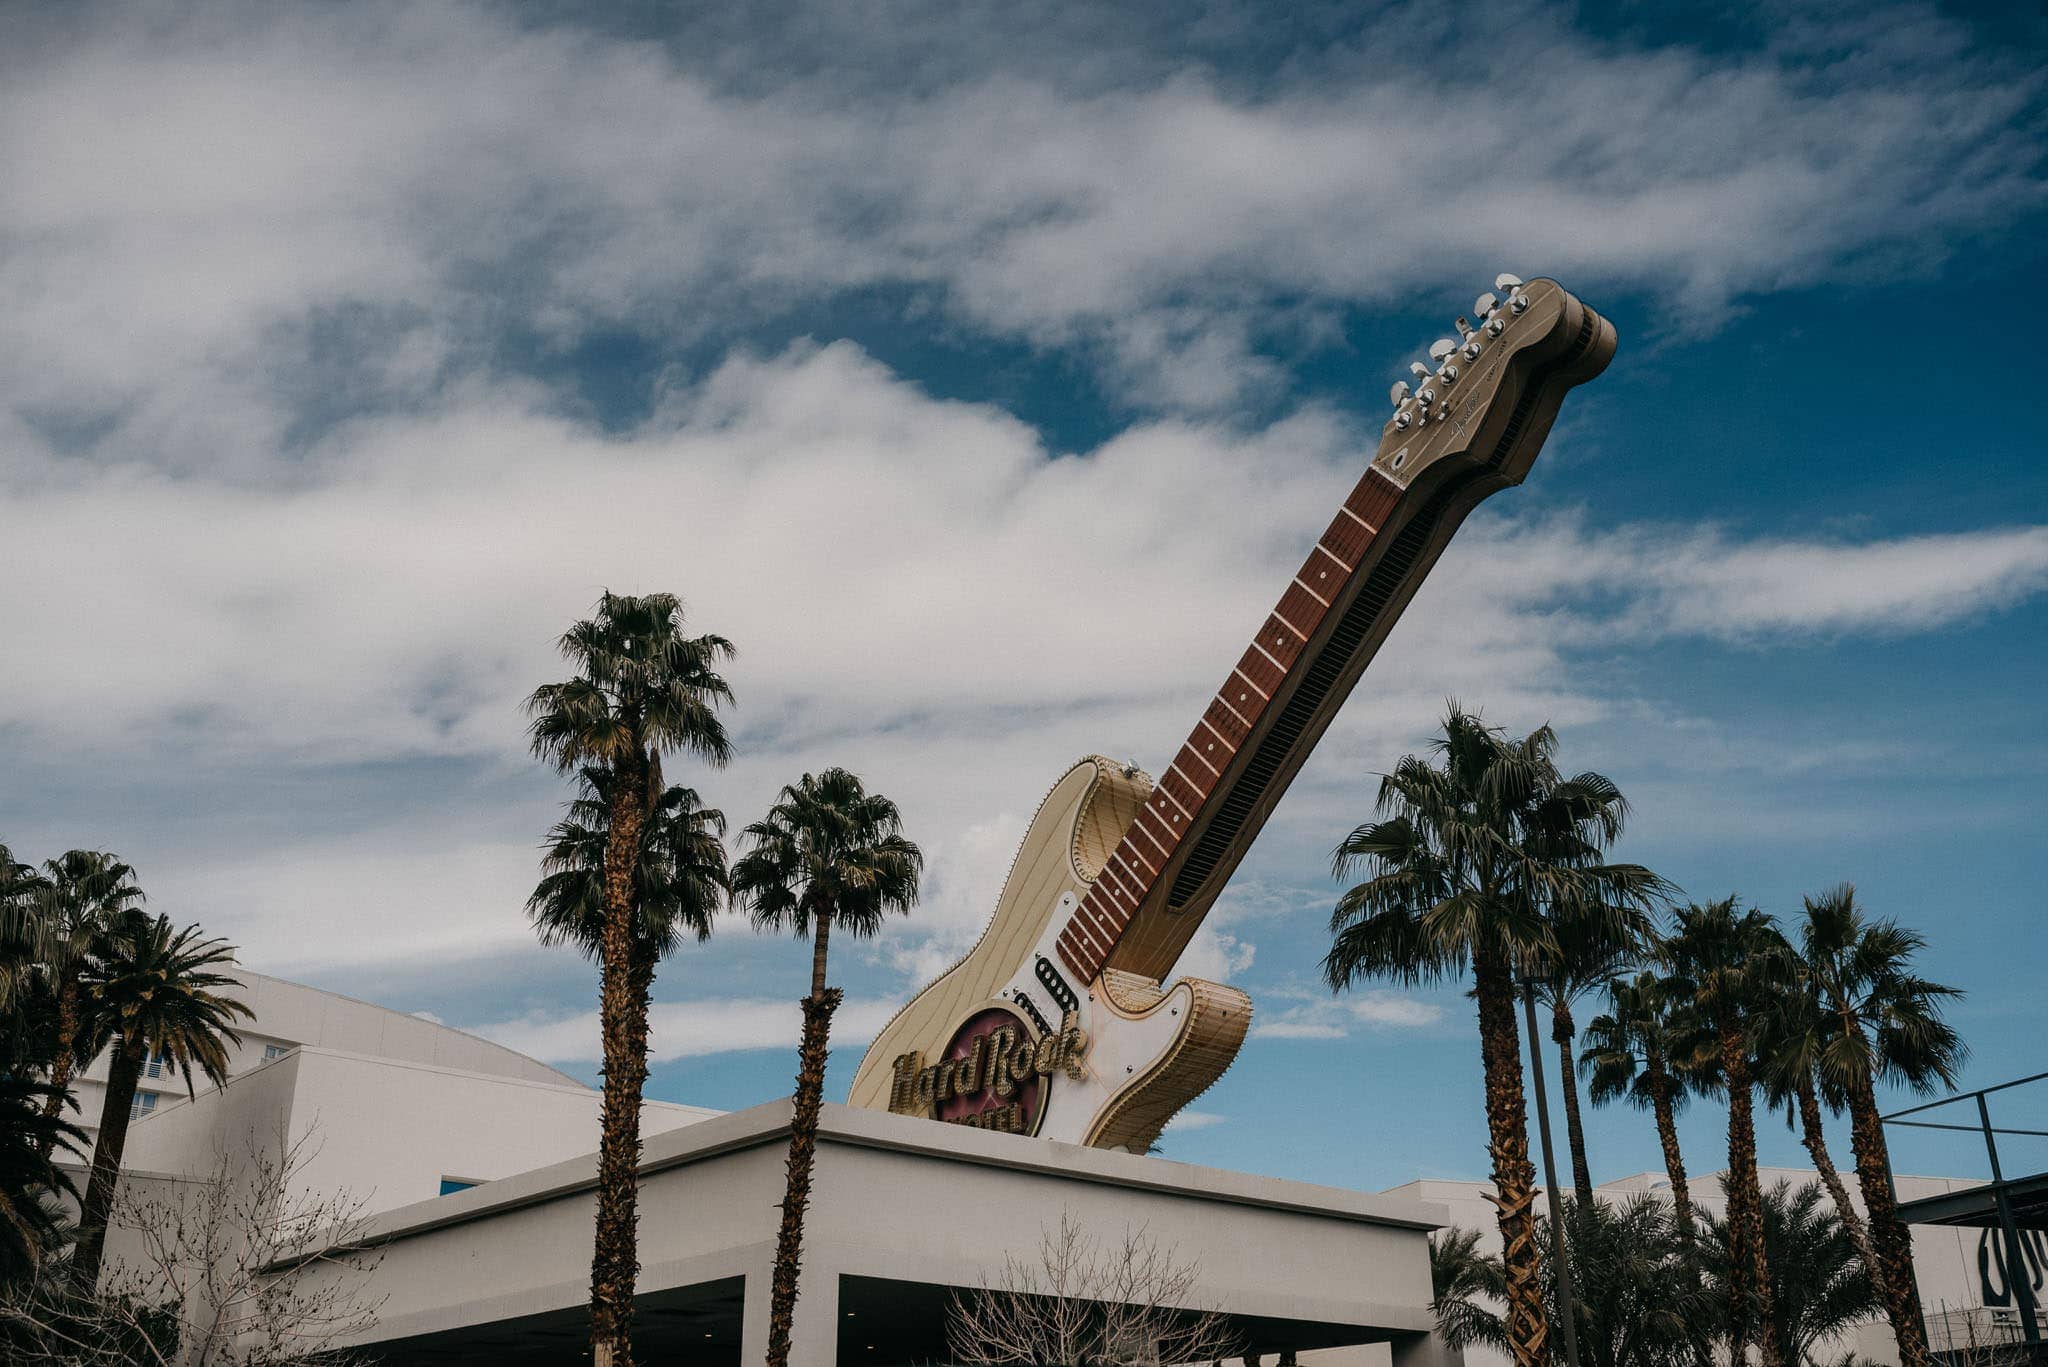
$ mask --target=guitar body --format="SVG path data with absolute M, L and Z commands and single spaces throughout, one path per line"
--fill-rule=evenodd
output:
M 1150 777 L 1101 757 L 1087 757 L 1070 768 L 1044 799 L 1016 855 L 990 924 L 973 950 L 902 1009 L 875 1039 L 853 1081 L 848 1104 L 889 1110 L 898 1059 L 917 1058 L 919 1070 L 938 1064 L 961 1027 L 994 1006 L 1018 1011 L 1041 1037 L 1068 1029 L 1080 1030 L 1086 1044 L 1046 1084 L 1028 1132 L 1086 1145 L 1145 1152 L 1168 1120 L 1222 1075 L 1242 1043 L 1251 1018 L 1251 999 L 1235 988 L 1188 978 L 1165 988 L 1155 979 L 1112 969 L 1083 984 L 1058 959 L 1055 941 L 1067 918 L 1089 892 L 1153 789 Z
M 1491 493 L 1522 482 L 1570 389 L 1600 373 L 1617 348 L 1613 326 L 1555 282 L 1501 276 L 1475 313 L 1429 351 L 1438 368 L 1413 365 L 1419 388 L 1400 383 L 1373 459 L 1157 782 L 1134 767 L 1091 756 L 1068 770 L 1038 809 L 988 928 L 972 952 L 903 1008 L 872 1044 L 852 1084 L 850 1104 L 1088 1145 L 1146 1152 L 1168 1121 L 1226 1070 L 1251 1023 L 1251 1001 L 1238 989 L 1194 979 L 1167 981 L 1182 952 L 1270 813 L 1467 514 Z

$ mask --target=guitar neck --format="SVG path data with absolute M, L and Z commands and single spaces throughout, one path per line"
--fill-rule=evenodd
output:
M 1323 630 L 1336 605 L 1356 596 L 1346 591 L 1365 576 L 1364 566 L 1405 492 L 1376 470 L 1368 470 L 1322 535 L 1164 773 L 1057 942 L 1062 958 L 1084 983 L 1093 979 L 1127 940 L 1127 932 L 1158 892 L 1185 883 L 1191 867 L 1219 882 L 1232 870 L 1219 868 L 1220 851 L 1198 862 L 1188 858 L 1224 828 L 1218 820 L 1233 805 L 1241 809 L 1232 833 L 1241 832 L 1259 791 L 1252 776 L 1255 735 L 1274 733 L 1267 720 L 1282 720 L 1288 703 L 1302 695 L 1300 685 L 1326 655 L 1330 633 Z M 1292 727 L 1302 758 L 1316 737 Z
M 1529 356 L 1508 402 L 1451 422 L 1477 448 L 1472 462 L 1435 467 L 1405 486 L 1398 479 L 1405 450 L 1368 468 L 1314 547 L 1164 773 L 1057 941 L 1060 958 L 1085 984 L 1108 966 L 1163 980 L 1278 801 L 1464 518 L 1485 496 L 1522 480 L 1540 448 L 1567 390 L 1598 373 L 1614 350 L 1614 331 L 1594 311 L 1565 296 L 1555 345 Z

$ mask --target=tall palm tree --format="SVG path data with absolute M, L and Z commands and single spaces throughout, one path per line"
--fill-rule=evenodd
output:
M 1699 1017 L 1712 1039 L 1711 1064 L 1728 1099 L 1727 1225 L 1735 1254 L 1727 1282 L 1730 1355 L 1739 1361 L 1747 1343 L 1756 1342 L 1764 1367 L 1785 1367 L 1786 1357 L 1772 1310 L 1770 1272 L 1763 1231 L 1753 1112 L 1754 1094 L 1753 1061 L 1763 1015 L 1774 992 L 1781 990 L 1789 978 L 1789 950 L 1772 917 L 1756 909 L 1738 910 L 1735 898 L 1687 906 L 1678 912 L 1676 933 L 1665 944 L 1664 957 L 1669 976 L 1664 990 Z
M 655 799 L 642 830 L 642 855 L 636 875 L 640 896 L 634 930 L 632 1022 L 630 1028 L 644 1070 L 652 985 L 659 962 L 680 947 L 686 936 L 708 941 L 714 917 L 726 894 L 725 819 L 721 811 L 704 807 L 694 790 L 671 786 Z M 604 925 L 604 861 L 609 842 L 609 805 L 602 790 L 607 777 L 602 770 L 585 769 L 586 794 L 570 803 L 567 817 L 551 831 L 542 864 L 543 876 L 528 902 L 528 912 L 544 945 L 571 944 L 594 961 L 601 960 Z
M 786 1367 L 798 1289 L 803 1223 L 813 1167 L 831 1018 L 842 994 L 827 983 L 829 938 L 835 928 L 863 937 L 876 935 L 887 912 L 907 912 L 917 901 L 924 856 L 901 832 L 900 812 L 885 796 L 867 792 L 860 779 L 842 768 L 831 768 L 785 787 L 767 816 L 742 831 L 749 850 L 731 867 L 734 902 L 750 912 L 757 928 L 790 929 L 812 941 L 811 991 L 802 1004 L 803 1024 L 787 1166 L 787 1187 L 774 1262 L 767 1367 Z
M 146 900 L 131 867 L 110 853 L 73 849 L 43 865 L 48 886 L 38 894 L 44 910 L 40 947 L 56 1001 L 55 1051 L 50 1063 L 48 1080 L 52 1088 L 45 1112 L 54 1117 L 69 1100 L 69 1086 L 77 1064 L 83 1005 L 83 981 L 96 946 Z
M 732 697 L 716 666 L 734 653 L 730 642 L 714 635 L 686 636 L 681 602 L 671 594 L 619 595 L 606 591 L 592 617 L 574 624 L 558 642 L 562 654 L 577 670 L 572 679 L 538 687 L 527 701 L 533 752 L 567 774 L 587 770 L 601 776 L 590 786 L 606 808 L 601 932 L 598 936 L 603 1073 L 597 1207 L 591 1278 L 591 1329 L 594 1367 L 632 1367 L 631 1320 L 637 1277 L 637 1196 L 640 1110 L 646 1070 L 643 1035 L 634 1033 L 640 976 L 636 952 L 644 826 L 664 790 L 660 758 L 671 751 L 692 754 L 715 766 L 726 763 L 732 748 L 716 709 Z
M 1574 1006 L 1586 996 L 1606 988 L 1616 976 L 1638 960 L 1643 947 L 1637 935 L 1618 943 L 1597 936 L 1598 927 L 1568 921 L 1557 929 L 1558 951 L 1548 972 L 1535 982 L 1536 992 L 1551 1012 L 1551 1036 L 1558 1052 L 1575 1194 L 1581 1208 L 1591 1207 L 1594 1197 L 1580 1104 Z
M 1911 960 L 1925 945 L 1924 937 L 1887 919 L 1872 919 L 1856 904 L 1854 886 L 1843 884 L 1816 898 L 1806 898 L 1798 961 L 1825 1015 L 1815 1055 L 1815 1073 L 1824 1092 L 1844 1098 L 1851 1120 L 1851 1142 L 1877 1260 L 1875 1276 L 1905 1367 L 1925 1367 L 1928 1360 L 1909 1234 L 1898 1216 L 1889 1177 L 1890 1161 L 1875 1092 L 1878 1081 L 1904 1085 L 1922 1093 L 1953 1086 L 1968 1050 L 1956 1032 L 1941 1019 L 1942 1004 L 1961 992 L 1916 975 Z
M 1815 1072 L 1817 1058 L 1832 1020 L 1821 1004 L 1813 976 L 1796 956 L 1791 962 L 1791 978 L 1762 1018 L 1763 1045 L 1759 1052 L 1759 1080 L 1771 1105 L 1785 1109 L 1788 1126 L 1798 1134 L 1835 1206 L 1844 1232 L 1871 1270 L 1880 1266 L 1865 1224 L 1857 1212 L 1826 1145 L 1822 1099 Z M 1828 1097 L 1829 1107 L 1839 1109 L 1835 1096 Z
M 1696 1235 L 1694 1210 L 1675 1120 L 1699 1085 L 1682 1066 L 1697 1050 L 1697 1026 L 1675 1007 L 1660 977 L 1645 970 L 1629 980 L 1615 980 L 1608 985 L 1608 1010 L 1588 1023 L 1580 1068 L 1588 1077 L 1590 1098 L 1596 1105 L 1622 1099 L 1653 1116 L 1672 1192 L 1677 1239 L 1690 1251 Z
M 76 1294 L 91 1295 L 96 1288 L 136 1090 L 146 1062 L 153 1053 L 185 1079 L 190 1096 L 196 1072 L 217 1087 L 226 1084 L 228 1046 L 241 1043 L 232 1022 L 254 1014 L 226 990 L 240 986 L 226 971 L 234 962 L 234 948 L 221 940 L 202 937 L 197 925 L 175 929 L 168 917 L 132 909 L 122 912 L 97 948 L 84 985 L 94 1035 L 114 1041 L 105 1099 L 70 1270 L 70 1284 Z
M 1336 991 L 1373 976 L 1411 983 L 1443 980 L 1471 969 L 1477 1003 L 1492 1165 L 1507 1292 L 1507 1341 L 1518 1367 L 1538 1367 L 1549 1359 L 1547 1319 L 1543 1303 L 1515 999 L 1518 976 L 1542 976 L 1557 953 L 1560 924 L 1604 925 L 1611 938 L 1621 941 L 1662 883 L 1640 867 L 1599 863 L 1598 853 L 1619 829 L 1621 805 L 1593 799 L 1613 787 L 1595 774 L 1566 781 L 1554 764 L 1555 734 L 1546 726 L 1515 742 L 1452 703 L 1432 751 L 1441 763 L 1407 755 L 1381 783 L 1376 806 L 1382 819 L 1359 826 L 1336 848 L 1332 871 L 1342 880 L 1363 869 L 1371 875 L 1342 894 L 1332 915 L 1333 944 L 1324 961 L 1325 977 Z

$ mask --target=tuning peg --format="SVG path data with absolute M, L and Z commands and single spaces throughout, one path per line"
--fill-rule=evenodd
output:
M 1454 326 L 1461 338 L 1469 338 L 1473 330 L 1471 324 L 1466 316 L 1460 314 L 1454 321 Z
M 1409 368 L 1410 373 L 1415 377 L 1418 382 L 1426 382 L 1430 377 L 1430 371 L 1427 366 L 1419 362 L 1411 362 Z
M 1392 386 L 1389 393 L 1389 400 L 1391 404 L 1398 407 L 1410 397 L 1411 387 L 1407 381 L 1397 381 Z
M 1483 349 L 1479 333 L 1475 332 L 1467 336 L 1464 346 L 1460 348 L 1460 353 L 1468 363 L 1477 360 Z
M 1489 291 L 1478 296 L 1474 304 L 1474 313 L 1483 320 L 1491 314 L 1498 306 L 1500 301 L 1495 293 Z
M 1489 319 L 1486 325 L 1485 330 L 1488 336 L 1497 338 L 1505 331 L 1506 323 L 1502 318 L 1496 316 Z
M 1503 273 L 1497 276 L 1494 285 L 1496 290 L 1516 291 L 1520 289 L 1524 283 L 1522 279 L 1510 273 Z
M 1440 338 L 1430 345 L 1428 353 L 1433 361 L 1441 362 L 1455 351 L 1457 347 L 1457 343 L 1448 338 Z
M 1435 389 L 1424 387 L 1416 396 L 1418 405 L 1425 408 L 1436 402 L 1437 395 Z
M 1395 414 L 1393 421 L 1397 429 L 1406 430 L 1413 424 L 1414 420 L 1409 410 L 1404 409 Z
M 1460 375 L 1458 367 L 1447 360 L 1437 373 L 1438 379 L 1447 387 L 1455 383 Z

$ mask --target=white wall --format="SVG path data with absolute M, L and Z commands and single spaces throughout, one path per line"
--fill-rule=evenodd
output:
M 209 1171 L 224 1144 L 310 1141 L 303 1181 L 322 1191 L 347 1193 L 377 1212 L 439 1197 L 442 1178 L 490 1181 L 592 1152 L 597 1148 L 600 1094 L 586 1087 L 518 1079 L 308 1046 L 234 1077 L 226 1089 L 168 1103 L 130 1132 L 125 1165 L 133 1171 L 179 1175 Z M 648 1101 L 642 1109 L 643 1138 L 718 1114 L 704 1109 Z
M 537 1082 L 582 1088 L 574 1077 L 500 1045 L 432 1021 L 297 983 L 237 968 L 235 996 L 253 1012 L 253 1019 L 236 1026 L 242 1042 L 231 1049 L 227 1074 L 234 1078 L 266 1062 L 269 1053 L 302 1045 Z M 88 1144 L 100 1126 L 111 1052 L 104 1051 L 80 1072 L 74 1084 L 78 1110 L 70 1117 L 88 1131 Z M 155 1097 L 159 1109 L 188 1095 L 187 1079 L 168 1072 L 159 1077 L 143 1077 L 138 1091 Z M 210 1085 L 202 1077 L 191 1082 L 195 1090 L 206 1091 Z

